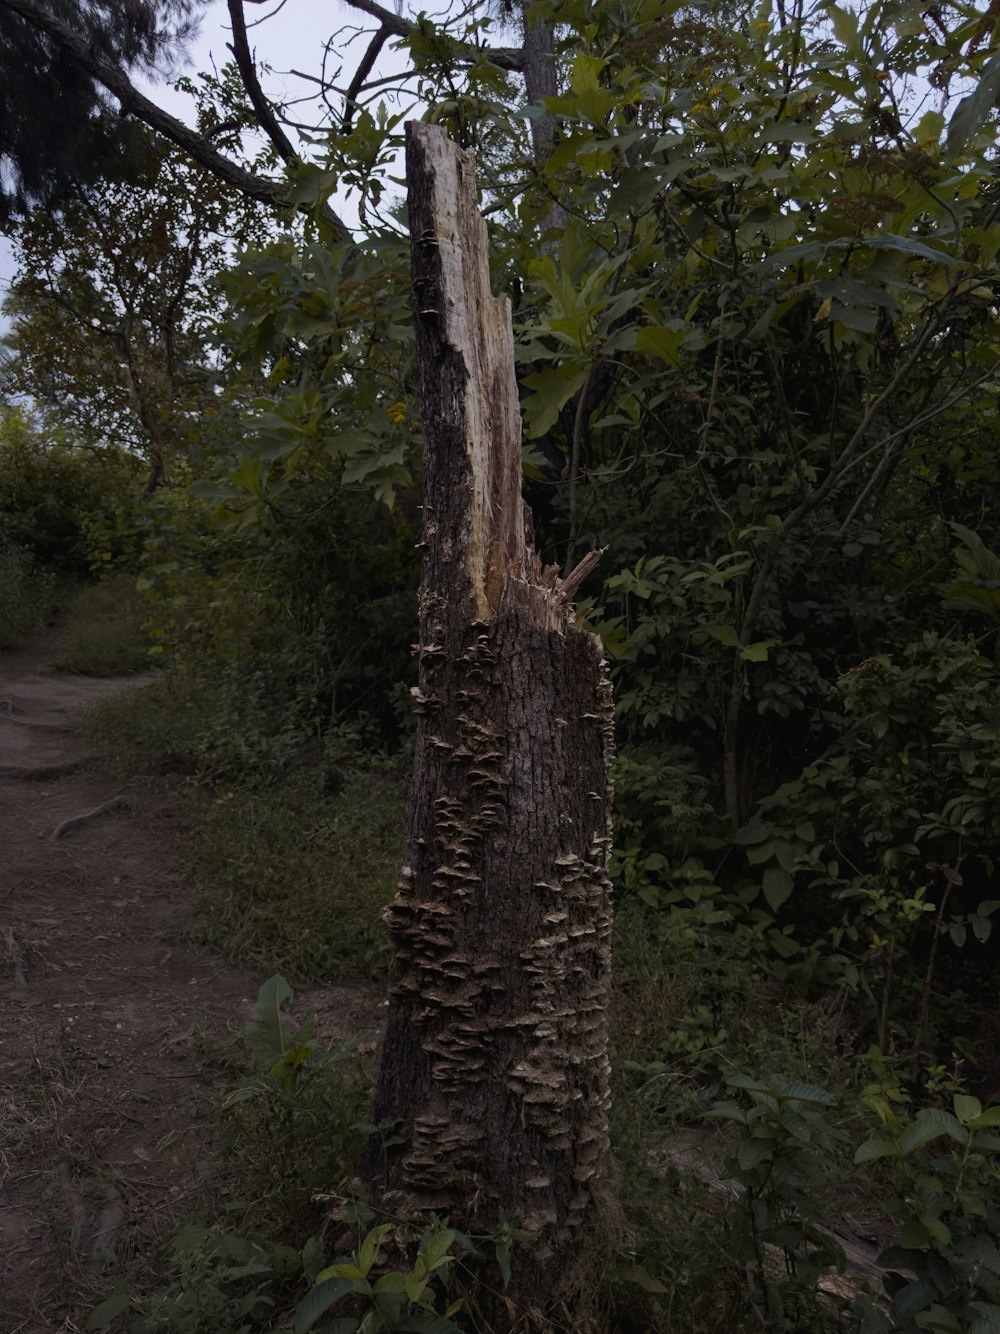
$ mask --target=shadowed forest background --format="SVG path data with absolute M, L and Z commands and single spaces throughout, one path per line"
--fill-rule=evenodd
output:
M 295 985 L 385 979 L 390 949 L 381 918 L 402 864 L 411 745 L 421 528 L 421 430 L 400 148 L 404 119 L 421 114 L 475 153 L 496 291 L 511 297 L 524 426 L 523 472 L 539 552 L 568 571 L 593 547 L 604 555 L 577 595 L 580 620 L 603 638 L 615 690 L 613 1131 L 617 1202 L 586 1318 L 538 1308 L 513 1329 L 825 1331 L 1000 1331 L 1000 974 L 994 925 L 1000 852 L 1000 182 L 996 149 L 1000 40 L 993 4 L 783 4 L 552 3 L 418 19 L 349 0 L 321 71 L 319 103 L 261 111 L 241 61 L 186 81 L 198 136 L 246 175 L 230 179 L 131 117 L 107 141 L 98 107 L 84 108 L 90 176 L 7 174 L 7 229 L 17 258 L 0 369 L 0 645 L 13 647 L 59 611 L 63 671 L 104 675 L 156 668 L 155 681 L 96 706 L 87 727 L 110 764 L 184 792 L 201 903 L 188 938 L 274 974 L 247 1054 L 225 1054 L 218 1184 L 162 1254 L 102 1279 L 88 1327 L 207 1334 L 279 1330 L 484 1330 L 476 1284 L 501 1292 L 530 1240 L 500 1219 L 490 1237 L 468 1237 L 437 1218 L 411 1239 L 355 1195 L 354 1177 L 365 1138 L 392 1145 L 393 1126 L 366 1121 L 367 1071 L 354 1044 L 327 1050 L 305 1025 L 293 1043 L 282 1007 Z M 399 72 L 374 76 L 361 57 L 397 44 Z M 382 1244 L 409 1259 L 379 1268 Z

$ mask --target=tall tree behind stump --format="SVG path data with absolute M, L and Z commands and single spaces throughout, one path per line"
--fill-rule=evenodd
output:
M 520 423 L 509 301 L 490 292 L 485 224 L 477 211 L 473 161 L 436 126 L 409 123 L 407 145 L 413 286 L 424 427 L 424 558 L 420 600 L 418 728 L 406 861 L 396 897 L 386 914 L 395 952 L 388 1020 L 375 1096 L 376 1120 L 398 1120 L 403 1144 L 369 1156 L 367 1175 L 376 1197 L 397 1216 L 437 1210 L 465 1229 L 491 1231 L 504 1220 L 537 1238 L 516 1250 L 511 1295 L 522 1308 L 561 1299 L 586 1280 L 581 1270 L 607 1185 L 609 1081 L 607 1046 L 611 915 L 608 877 L 612 700 L 599 639 L 575 627 L 570 595 L 584 569 L 562 582 L 555 567 L 542 568 L 528 540 L 521 491 Z

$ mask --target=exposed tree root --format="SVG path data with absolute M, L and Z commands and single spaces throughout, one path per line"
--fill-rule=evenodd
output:
M 104 814 L 124 804 L 126 800 L 124 793 L 118 795 L 82 814 L 70 817 L 60 823 L 53 831 L 50 837 L 53 842 L 65 836 L 92 822 Z
M 48 781 L 72 774 L 91 763 L 93 758 L 85 756 L 77 759 L 50 763 L 34 766 L 21 766 L 13 765 L 0 767 L 0 780 L 21 781 Z

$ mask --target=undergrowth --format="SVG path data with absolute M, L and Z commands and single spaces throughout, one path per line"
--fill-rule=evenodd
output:
M 198 938 L 243 961 L 318 980 L 384 976 L 389 958 L 388 942 L 380 914 L 394 893 L 403 851 L 406 784 L 395 765 L 374 763 L 347 774 L 339 793 L 327 795 L 313 773 L 305 773 L 280 786 L 249 790 L 234 787 L 220 793 L 200 818 L 194 835 L 193 862 L 207 881 Z
M 0 535 L 0 650 L 18 647 L 27 634 L 43 625 L 52 607 L 55 581 L 53 575 L 39 568 L 31 551 L 7 540 Z
M 292 992 L 280 978 L 271 978 L 261 989 L 257 1004 L 258 1021 L 247 1025 L 245 1043 L 224 1058 L 233 1079 L 218 1099 L 219 1145 L 212 1188 L 191 1202 L 190 1216 L 161 1251 L 158 1273 L 123 1278 L 92 1313 L 87 1328 L 123 1327 L 131 1334 L 239 1334 L 273 1329 L 281 1311 L 291 1310 L 302 1287 L 302 1253 L 317 1245 L 329 1222 L 329 1198 L 345 1189 L 356 1168 L 362 1144 L 361 1124 L 370 1100 L 372 1046 L 356 1037 L 333 1041 L 319 1039 L 310 1015 L 295 1024 L 282 1011 Z
M 203 758 L 200 740 L 203 727 L 203 712 L 207 702 L 205 689 L 193 675 L 181 670 L 171 670 L 163 673 L 150 683 L 119 692 L 95 704 L 83 718 L 83 730 L 88 739 L 108 756 L 119 770 L 134 776 L 166 772 L 196 772 Z
M 147 669 L 150 665 L 150 645 L 143 628 L 148 609 L 135 584 L 135 579 L 126 574 L 117 574 L 104 581 L 79 587 L 67 605 L 61 643 L 54 665 L 59 670 L 93 676 L 129 674 Z
M 614 1303 L 624 1313 L 622 1328 L 703 1334 L 757 1328 L 762 1313 L 749 1304 L 745 1229 L 733 1202 L 740 1187 L 727 1179 L 726 1162 L 734 1137 L 707 1114 L 741 1072 L 764 1076 L 777 1069 L 790 1081 L 834 1090 L 831 1101 L 850 1107 L 857 1092 L 857 1069 L 849 1057 L 849 1019 L 759 976 L 750 941 L 717 932 L 709 910 L 662 911 L 627 898 L 615 916 L 616 985 L 612 1031 L 613 1097 L 611 1123 L 621 1205 L 630 1230 L 621 1247 L 631 1258 L 610 1267 Z M 817 1306 L 810 1322 L 800 1309 L 796 1330 L 825 1330 L 830 1313 Z M 824 1201 L 833 1216 L 838 1207 L 831 1178 Z
M 992 1334 L 1000 1293 L 1000 1257 L 989 1230 L 997 1210 L 1000 1112 L 966 1095 L 957 1071 L 912 1078 L 908 1048 L 860 1055 L 864 999 L 846 987 L 798 988 L 761 971 L 760 925 L 735 915 L 731 898 L 698 880 L 685 895 L 625 895 L 616 917 L 612 1135 L 623 1224 L 608 1253 L 600 1304 L 607 1334 L 713 1334 L 764 1329 L 794 1334 L 883 1334 L 886 1330 Z M 403 852 L 405 765 L 373 758 L 342 735 L 314 745 L 244 746 L 246 731 L 223 753 L 213 751 L 205 714 L 221 701 L 194 675 L 172 672 L 98 710 L 90 725 L 107 743 L 199 777 L 210 800 L 196 816 L 192 861 L 206 888 L 196 938 L 241 960 L 320 980 L 381 976 L 389 958 L 380 911 L 391 896 Z M 357 1209 L 345 1222 L 367 1102 L 367 1077 L 311 1045 L 300 1062 L 288 1054 L 232 1086 L 225 1098 L 227 1158 L 211 1208 L 167 1247 L 167 1285 L 135 1303 L 123 1289 L 113 1300 L 130 1304 L 134 1334 L 209 1334 L 313 1328 L 301 1314 L 322 1304 L 322 1284 L 363 1266 L 371 1300 L 421 1286 L 415 1277 L 380 1260 L 382 1240 L 401 1266 L 443 1244 L 452 1230 L 440 1219 L 420 1243 L 397 1244 L 390 1225 Z M 847 1269 L 839 1236 L 829 1228 L 848 1216 L 876 1220 L 881 1236 L 901 1239 L 884 1254 L 882 1278 L 872 1248 L 868 1275 Z M 437 1277 L 422 1292 L 452 1329 L 477 1330 L 474 1289 L 466 1307 L 445 1316 L 459 1297 Z M 470 1251 L 453 1233 L 439 1261 L 456 1273 Z M 359 1329 L 333 1298 L 319 1329 Z M 370 1299 L 354 1286 L 350 1301 Z

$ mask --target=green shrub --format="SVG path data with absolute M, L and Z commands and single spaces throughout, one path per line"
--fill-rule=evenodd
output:
M 256 1020 L 245 1027 L 246 1046 L 236 1059 L 238 1076 L 221 1098 L 222 1153 L 199 1219 L 191 1219 L 162 1250 L 167 1275 L 153 1290 L 123 1283 L 92 1314 L 87 1328 L 103 1327 L 117 1317 L 125 1317 L 128 1334 L 233 1334 L 272 1330 L 278 1311 L 291 1309 L 304 1288 L 303 1261 L 320 1248 L 316 1236 L 328 1212 L 327 1193 L 345 1187 L 355 1171 L 362 1144 L 360 1126 L 370 1102 L 370 1059 L 355 1037 L 331 1044 L 320 1041 L 311 1015 L 296 1023 L 284 1009 L 294 996 L 285 979 L 275 975 L 260 987 Z
M 91 567 L 91 529 L 112 530 L 119 534 L 116 550 L 121 547 L 122 517 L 136 478 L 137 459 L 109 446 L 99 454 L 78 448 L 42 429 L 19 408 L 0 408 L 0 526 L 11 540 L 30 549 L 42 565 L 64 572 L 82 574 Z
M 631 897 L 617 910 L 615 924 L 616 993 L 612 1027 L 613 1099 L 610 1130 L 618 1169 L 618 1191 L 628 1230 L 620 1243 L 623 1254 L 609 1272 L 613 1305 L 630 1315 L 621 1328 L 704 1334 L 756 1328 L 759 1313 L 748 1300 L 749 1213 L 735 1208 L 732 1190 L 717 1184 L 729 1176 L 723 1163 L 729 1152 L 707 1119 L 711 1107 L 736 1071 L 783 1071 L 793 1084 L 830 1086 L 839 1100 L 850 1098 L 856 1077 L 849 1053 L 851 1035 L 844 1020 L 759 971 L 761 944 L 749 924 L 735 921 L 730 897 L 705 878 L 692 877 L 684 895 L 653 908 Z M 795 1309 L 796 1331 L 826 1329 L 830 1313 L 810 1306 L 811 1280 L 800 1275 L 787 1290 L 771 1292 L 757 1269 L 758 1291 Z M 817 1207 L 834 1207 L 832 1178 L 812 1185 Z M 773 1211 L 795 1203 L 791 1179 L 786 1200 L 779 1180 L 768 1200 Z M 811 1225 L 815 1218 L 800 1211 L 798 1221 Z M 842 1171 L 850 1171 L 846 1151 Z
M 54 577 L 38 569 L 30 550 L 0 537 L 0 649 L 16 648 L 26 635 L 43 624 L 52 606 L 54 591 Z

